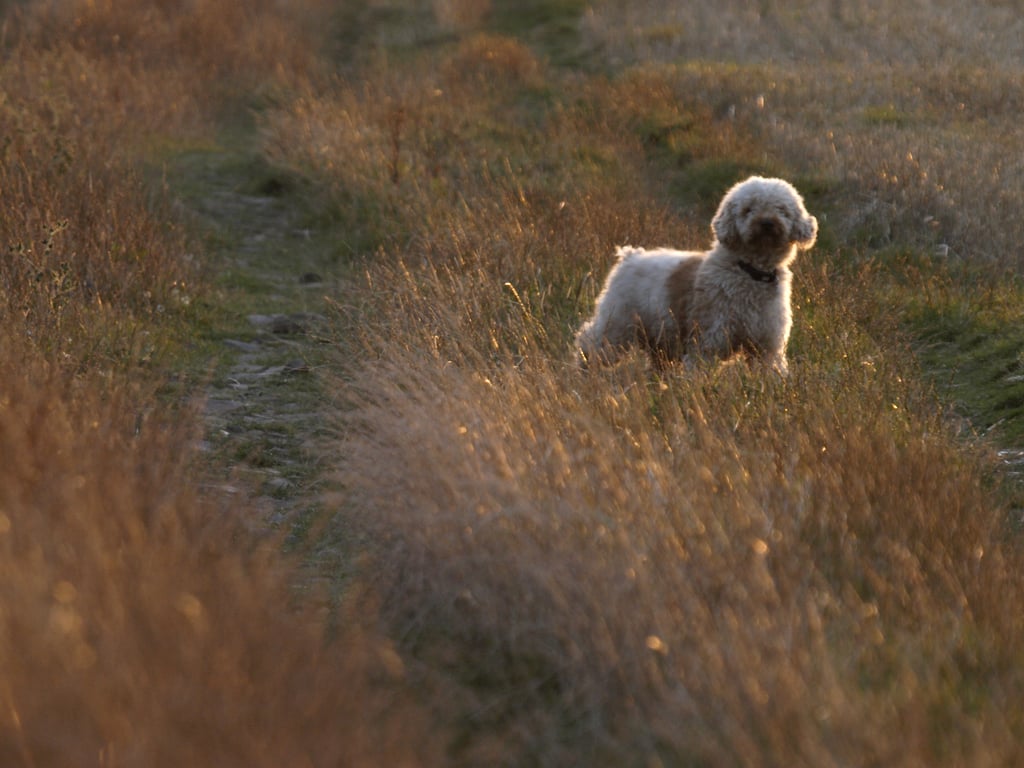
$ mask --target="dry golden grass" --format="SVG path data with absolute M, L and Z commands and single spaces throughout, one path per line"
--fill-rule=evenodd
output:
M 433 0 L 432 8 L 438 24 L 443 27 L 459 30 L 476 28 L 485 20 L 491 11 L 491 0 Z
M 985 446 L 971 443 L 924 384 L 901 331 L 885 261 L 861 258 L 884 246 L 966 249 L 986 227 L 993 252 L 1014 242 L 1014 225 L 991 227 L 1016 205 L 1012 190 L 985 188 L 983 166 L 1012 149 L 1010 32 L 989 37 L 990 69 L 917 66 L 925 39 L 952 40 L 953 13 L 914 3 L 887 8 L 816 3 L 762 10 L 772 36 L 753 34 L 762 22 L 742 3 L 699 4 L 685 24 L 664 16 L 662 29 L 597 4 L 576 33 L 602 43 L 607 61 L 632 58 L 635 35 L 672 55 L 684 43 L 690 63 L 637 67 L 613 78 L 554 70 L 523 43 L 498 34 L 460 34 L 511 14 L 504 2 L 352 3 L 345 18 L 402 16 L 445 29 L 439 39 L 393 57 L 374 49 L 347 62 L 346 77 L 323 77 L 308 30 L 326 26 L 320 4 L 137 3 L 33 3 L 13 16 L 17 51 L 1 67 L 0 239 L 11 255 L 0 267 L 0 548 L 4 549 L 0 640 L 0 763 L 15 765 L 1000 765 L 1020 763 L 1024 731 L 1024 562 Z M 262 133 L 266 158 L 295 177 L 367 275 L 337 298 L 339 440 L 325 449 L 342 481 L 335 525 L 367 545 L 339 609 L 326 600 L 240 502 L 203 491 L 195 475 L 195 416 L 153 396 L 194 318 L 186 298 L 204 287 L 170 208 L 149 200 L 130 170 L 140 150 L 175 131 L 206 131 L 209 111 L 241 97 L 265 99 Z M 587 376 L 573 366 L 568 345 L 620 242 L 704 246 L 717 193 L 752 169 L 799 176 L 829 213 L 818 252 L 798 261 L 791 376 L 786 381 L 742 365 L 651 373 L 641 357 Z M 984 6 L 963 20 L 987 28 L 1001 6 Z M 780 64 L 787 39 L 798 61 Z M 574 4 L 551 2 L 554 19 Z
M 132 392 L 87 378 L 71 379 L 5 342 L 2 353 L 9 366 L 0 403 L 0 537 L 2 592 L 0 762 L 12 766 L 102 765 L 107 766 L 378 764 L 415 764 L 432 752 L 431 739 L 403 694 L 388 692 L 400 671 L 393 650 L 345 629 L 332 644 L 325 643 L 326 604 L 307 595 L 298 600 L 294 567 L 281 559 L 276 541 L 254 539 L 250 509 L 197 495 L 190 446 L 195 438 L 163 419 L 136 433 Z
M 298 29 L 270 4 L 243 9 L 242 4 L 197 4 L 184 11 L 177 4 L 41 2 L 13 11 L 9 33 L 13 47 L 0 73 L 4 98 L 0 106 L 3 148 L 0 238 L 9 254 L 0 267 L 4 322 L 15 322 L 14 336 L 29 335 L 52 360 L 64 355 L 72 366 L 107 366 L 151 356 L 164 321 L 157 314 L 179 315 L 195 286 L 196 270 L 184 232 L 174 224 L 169 207 L 145 191 L 134 169 L 141 151 L 158 142 L 198 135 L 225 80 L 237 76 L 236 91 L 260 81 L 265 89 L 310 76 L 312 49 L 290 38 Z
M 1019 63 L 1021 52 L 1021 21 L 1010 3 L 982 3 L 966 8 L 956 3 L 829 3 L 810 0 L 782 5 L 729 2 L 674 8 L 662 3 L 597 3 L 584 19 L 583 30 L 589 41 L 623 62 L 665 63 L 682 93 L 719 105 L 725 114 L 762 138 L 766 151 L 800 174 L 826 174 L 845 189 L 840 221 L 833 222 L 844 239 L 874 247 L 914 245 L 968 259 L 1020 268 L 1022 166 L 1018 160 L 1024 140 L 1020 125 Z
M 463 268 L 373 269 L 373 303 L 358 316 L 375 362 L 359 373 L 341 461 L 348 506 L 381 544 L 365 574 L 402 646 L 433 669 L 425 678 L 445 693 L 443 712 L 466 731 L 462 762 L 642 764 L 658 756 L 668 764 L 900 764 L 906 754 L 934 763 L 1012 758 L 1017 729 L 994 699 L 974 710 L 975 688 L 1021 685 L 1015 673 L 1020 623 L 1004 601 L 1014 594 L 1018 554 L 1003 541 L 1003 512 L 980 487 L 981 460 L 964 458 L 928 394 L 917 389 L 899 347 L 880 348 L 863 330 L 891 333 L 858 273 L 836 278 L 808 263 L 802 275 L 801 363 L 786 383 L 739 367 L 681 372 L 653 381 L 640 360 L 600 376 L 583 376 L 570 365 L 565 335 L 546 306 L 536 312 L 493 278 L 503 264 L 545 254 L 507 199 L 504 217 L 491 210 L 458 215 L 460 229 L 476 231 L 479 245 L 471 249 L 454 237 L 435 240 L 428 261 Z M 638 213 L 620 200 L 602 200 L 571 231 L 599 221 L 627 228 Z M 574 264 L 555 247 L 539 271 L 549 278 Z M 936 718 L 949 718 L 953 732 L 938 739 Z M 983 742 L 975 732 L 996 730 Z
M 243 91 L 299 82 L 319 72 L 317 43 L 330 5 L 319 0 L 306 0 L 297 8 L 272 0 L 254 2 L 203 0 L 188 2 L 177 0 L 115 2 L 111 0 L 42 0 L 31 4 L 26 14 L 14 16 L 20 31 L 36 47 L 59 50 L 70 46 L 92 60 L 115 63 L 129 88 L 133 72 L 146 74 L 134 83 L 171 103 L 181 98 L 201 98 L 213 92 L 220 98 Z
M 360 372 L 345 398 L 355 401 L 340 451 L 347 515 L 362 521 L 377 544 L 362 573 L 401 648 L 428 665 L 422 680 L 443 693 L 435 707 L 464 733 L 454 758 L 467 766 L 505 760 L 512 763 L 683 764 L 819 765 L 990 762 L 1017 759 L 1020 726 L 1003 704 L 1020 696 L 1019 655 L 1019 554 L 1005 539 L 1005 511 L 981 488 L 984 460 L 967 458 L 896 348 L 882 349 L 859 330 L 879 308 L 857 288 L 857 275 L 832 280 L 823 270 L 803 275 L 804 313 L 814 313 L 814 327 L 802 330 L 800 364 L 786 383 L 740 367 L 682 372 L 652 380 L 641 359 L 603 375 L 584 377 L 553 349 L 565 335 L 488 279 L 486 266 L 465 274 L 374 272 L 375 303 L 359 316 L 377 361 Z M 487 217 L 488 242 L 526 243 Z M 496 306 L 506 307 L 498 333 L 487 328 Z M 611 218 L 620 204 L 594 212 Z
M 142 184 L 134 168 L 144 148 L 205 129 L 224 75 L 274 79 L 273 40 L 289 47 L 288 77 L 305 77 L 295 62 L 310 58 L 309 42 L 291 37 L 290 11 L 222 4 L 159 5 L 142 3 L 39 3 L 12 10 L 0 76 L 0 376 L 0 592 L 0 763 L 11 766 L 366 765 L 429 763 L 437 741 L 401 684 L 401 664 L 385 642 L 362 634 L 351 621 L 338 622 L 317 589 L 280 550 L 244 499 L 201 492 L 203 475 L 196 472 L 199 416 L 163 388 L 190 342 L 193 297 L 203 292 L 203 276 L 172 206 Z
M 942 424 L 884 390 L 892 368 L 850 360 L 840 370 L 803 372 L 783 386 L 736 369 L 649 383 L 640 367 L 590 381 L 552 365 L 492 377 L 391 347 L 389 358 L 357 382 L 367 403 L 351 422 L 343 465 L 351 503 L 380 544 L 369 580 L 402 646 L 458 690 L 448 711 L 465 730 L 464 764 L 488 762 L 642 764 L 659 757 L 669 764 L 819 765 L 990 762 L 1019 759 L 1019 722 L 1003 704 L 1020 696 L 1019 612 L 1007 607 L 1020 599 L 1018 554 L 1003 542 L 1001 513 L 979 488 L 978 471 L 942 434 Z
M 355 240 L 367 256 L 367 284 L 353 288 L 340 306 L 345 438 L 337 450 L 344 489 L 339 519 L 360 521 L 371 543 L 358 590 L 410 658 L 439 720 L 456 730 L 450 759 L 458 764 L 744 765 L 999 764 L 1020 760 L 1020 636 L 1020 552 L 991 483 L 992 456 L 970 445 L 920 380 L 877 265 L 828 250 L 798 263 L 793 376 L 783 381 L 741 365 L 650 374 L 641 358 L 587 377 L 573 367 L 567 345 L 574 325 L 589 309 L 616 242 L 703 246 L 714 202 L 682 191 L 690 206 L 676 214 L 662 200 L 678 179 L 711 193 L 745 170 L 799 171 L 815 181 L 810 191 L 839 215 L 823 242 L 855 238 L 859 187 L 782 139 L 815 126 L 779 127 L 729 109 L 755 96 L 775 71 L 701 65 L 635 70 L 617 79 L 559 77 L 542 66 L 524 79 L 522 57 L 496 38 L 471 38 L 453 50 L 412 64 L 368 62 L 359 88 L 345 82 L 269 117 L 265 129 L 270 155 L 346 204 L 355 196 L 382 206 L 379 224 Z M 911 176 L 891 205 L 919 227 L 888 234 L 888 243 L 920 248 L 932 226 L 912 219 L 947 199 Z M 464 87 L 492 65 L 506 68 L 495 87 Z M 794 110 L 803 79 L 775 83 Z M 864 160 L 879 144 L 848 143 Z M 896 154 L 901 180 L 917 162 Z

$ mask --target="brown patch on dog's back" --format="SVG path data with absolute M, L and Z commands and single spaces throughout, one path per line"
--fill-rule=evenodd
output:
M 692 333 L 692 317 L 691 308 L 695 278 L 699 267 L 703 261 L 702 257 L 696 255 L 680 263 L 667 278 L 667 291 L 669 308 L 678 323 L 681 337 L 685 339 Z

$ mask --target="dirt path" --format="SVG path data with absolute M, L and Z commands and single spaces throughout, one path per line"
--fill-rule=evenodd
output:
M 225 492 L 254 496 L 270 524 L 277 525 L 286 520 L 299 527 L 316 511 L 323 480 L 315 444 L 328 433 L 322 368 L 329 350 L 324 312 L 340 278 L 336 250 L 326 236 L 313 230 L 299 196 L 251 151 L 216 146 L 177 153 L 167 161 L 165 176 L 173 194 L 204 235 L 204 256 L 214 288 L 203 333 L 214 371 L 205 397 L 206 436 L 202 446 L 213 467 L 224 467 L 213 473 Z

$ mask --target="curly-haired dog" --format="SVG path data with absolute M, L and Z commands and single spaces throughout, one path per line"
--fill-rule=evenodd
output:
M 715 240 L 708 252 L 688 252 L 666 249 L 648 250 L 626 246 L 618 249 L 619 260 L 610 273 L 597 300 L 594 316 L 582 325 L 575 339 L 580 363 L 613 362 L 625 348 L 638 343 L 647 348 L 656 366 L 694 352 L 706 357 L 729 358 L 741 352 L 763 359 L 782 374 L 787 372 L 786 347 L 792 323 L 790 297 L 792 273 L 788 270 L 798 251 L 810 248 L 817 238 L 817 219 L 808 213 L 798 192 L 787 181 L 755 176 L 733 186 L 722 200 L 711 224 Z

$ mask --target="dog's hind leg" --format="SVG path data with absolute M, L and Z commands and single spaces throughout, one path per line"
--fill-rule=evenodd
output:
M 611 364 L 619 357 L 621 347 L 610 342 L 600 331 L 596 320 L 585 323 L 578 333 L 575 340 L 575 350 L 576 362 L 584 369 L 594 365 Z

